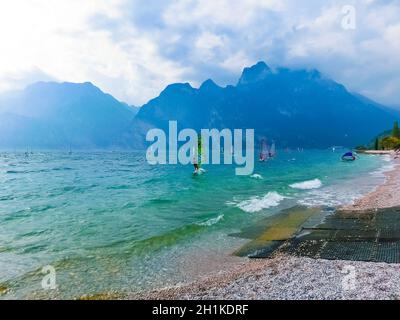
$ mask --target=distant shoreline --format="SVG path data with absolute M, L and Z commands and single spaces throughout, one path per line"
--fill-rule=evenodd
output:
M 363 154 L 378 155 L 392 155 L 396 152 L 392 150 L 357 150 L 357 153 Z
M 278 253 L 273 258 L 256 260 L 247 259 L 233 269 L 221 271 L 221 273 L 208 276 L 195 282 L 174 287 L 164 288 L 141 294 L 133 294 L 127 298 L 134 299 L 263 299 L 393 299 L 398 299 L 400 295 L 400 288 L 395 284 L 400 282 L 400 265 L 359 261 L 347 261 L 314 259 Z M 372 192 L 357 200 L 353 205 L 340 208 L 342 210 L 358 211 L 380 209 L 400 206 L 400 196 L 397 192 L 400 187 L 400 162 L 396 160 L 394 169 L 385 173 L 386 180 Z M 355 267 L 357 271 L 357 290 L 344 291 L 341 284 L 343 275 L 341 270 L 349 265 Z M 392 154 L 393 152 L 383 151 L 379 152 L 367 152 L 371 154 Z

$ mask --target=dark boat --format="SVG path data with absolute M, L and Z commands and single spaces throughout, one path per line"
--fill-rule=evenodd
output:
M 348 152 L 344 154 L 341 159 L 343 160 L 341 161 L 355 161 L 357 159 L 355 154 L 352 152 Z

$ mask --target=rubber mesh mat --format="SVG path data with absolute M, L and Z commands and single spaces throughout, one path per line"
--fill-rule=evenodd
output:
M 301 233 L 287 241 L 284 245 L 280 247 L 280 251 L 300 256 L 333 260 L 371 261 L 375 262 L 400 263 L 400 208 L 391 208 L 374 211 L 358 212 L 344 212 L 339 211 L 331 216 L 327 217 L 324 222 L 314 228 L 302 228 Z
M 285 232 L 286 239 L 281 236 L 282 232 L 277 232 L 281 229 L 274 230 L 278 225 L 270 225 L 266 233 L 268 242 L 257 242 L 257 238 L 252 242 L 258 245 L 248 248 L 246 255 L 252 258 L 267 258 L 277 252 L 282 252 L 300 256 L 333 260 L 370 261 L 375 262 L 400 263 L 400 208 L 390 208 L 363 212 L 339 211 L 324 217 L 322 222 L 316 223 L 317 214 L 312 214 L 303 222 L 300 218 L 297 222 L 302 224 L 298 226 L 297 232 Z M 281 220 L 279 224 L 280 229 L 287 222 L 287 218 Z M 290 212 L 295 215 L 299 212 Z M 308 216 L 303 214 L 304 218 Z

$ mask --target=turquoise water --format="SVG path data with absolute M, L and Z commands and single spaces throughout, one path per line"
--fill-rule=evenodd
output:
M 389 169 L 391 164 L 388 158 L 362 155 L 355 163 L 340 162 L 340 153 L 328 151 L 280 152 L 277 158 L 265 163 L 256 163 L 255 176 L 249 177 L 234 176 L 234 166 L 208 166 L 206 175 L 193 177 L 191 166 L 151 166 L 146 163 L 144 152 L 121 153 L 115 152 L 84 153 L 38 152 L 28 154 L 0 152 L 0 285 L 8 287 L 8 293 L 0 298 L 21 298 L 44 297 L 69 298 L 115 290 L 119 292 L 134 292 L 189 280 L 238 261 L 229 254 L 244 241 L 228 235 L 284 209 L 299 204 L 311 206 L 335 206 L 349 202 L 371 190 L 383 180 L 383 171 Z M 56 269 L 57 289 L 50 291 L 41 290 L 42 266 L 51 265 Z

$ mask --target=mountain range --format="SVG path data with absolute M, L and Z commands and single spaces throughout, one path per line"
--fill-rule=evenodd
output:
M 117 147 L 126 148 L 130 146 L 125 144 L 121 137 L 130 127 L 138 109 L 118 101 L 110 95 L 103 92 L 91 83 L 84 83 L 80 84 L 70 83 L 39 82 L 27 87 L 25 90 L 12 92 L 0 96 L 0 148 L 40 148 L 49 149 L 68 148 L 91 149 L 105 149 Z
M 158 96 L 139 108 L 132 107 L 115 99 L 90 83 L 77 84 L 69 83 L 36 83 L 21 91 L 0 95 L 0 148 L 64 148 L 69 146 L 82 149 L 139 148 L 145 147 L 145 134 L 149 128 L 158 128 L 167 129 L 169 120 L 176 120 L 180 129 L 191 128 L 198 130 L 204 128 L 254 128 L 257 139 L 265 138 L 276 141 L 279 146 L 289 147 L 322 148 L 334 145 L 354 146 L 368 142 L 373 137 L 392 126 L 393 121 L 400 118 L 398 111 L 386 107 L 357 94 L 349 92 L 344 86 L 324 76 L 316 70 L 292 70 L 284 68 L 271 69 L 266 63 L 260 62 L 244 70 L 236 85 L 219 86 L 210 79 L 206 81 L 198 88 L 193 88 L 189 83 L 178 83 L 167 86 Z

